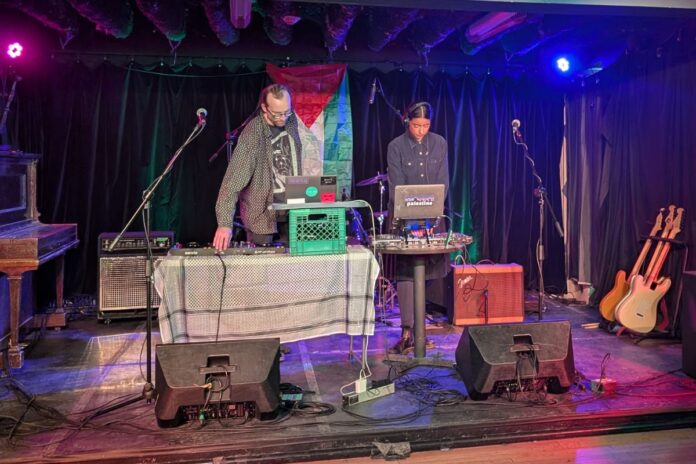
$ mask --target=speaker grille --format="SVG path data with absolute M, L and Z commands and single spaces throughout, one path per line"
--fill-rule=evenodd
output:
M 146 307 L 146 258 L 142 256 L 109 256 L 99 258 L 99 308 L 100 312 L 142 309 Z M 151 284 L 151 306 L 156 309 L 160 303 L 160 298 Z M 162 258 L 158 256 L 155 260 L 155 267 Z
M 452 321 L 453 325 L 466 325 L 486 323 L 485 313 L 486 309 L 486 291 L 488 295 L 488 323 L 523 322 L 524 315 L 523 267 L 517 264 L 497 264 L 495 265 L 463 265 L 453 266 L 452 279 L 453 298 Z

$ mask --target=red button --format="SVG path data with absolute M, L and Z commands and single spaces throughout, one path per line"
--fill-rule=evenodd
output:
M 334 193 L 321 193 L 320 200 L 320 202 L 325 203 L 335 202 L 336 200 L 336 194 Z

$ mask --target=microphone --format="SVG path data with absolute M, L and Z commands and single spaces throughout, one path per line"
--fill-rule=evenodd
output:
M 371 106 L 374 102 L 377 89 L 377 78 L 375 77 L 372 82 L 368 102 Z
M 202 126 L 206 124 L 207 110 L 204 108 L 199 108 L 196 112 L 196 114 L 198 118 L 198 124 Z
M 519 128 L 521 125 L 521 124 L 520 120 L 516 119 L 515 118 L 512 122 L 512 126 L 513 134 L 516 135 L 519 133 Z

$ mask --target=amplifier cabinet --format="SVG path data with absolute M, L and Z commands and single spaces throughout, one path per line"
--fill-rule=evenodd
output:
M 99 258 L 99 318 L 106 317 L 106 313 L 143 309 L 146 309 L 146 286 L 147 282 L 146 275 L 146 256 L 119 256 L 103 256 Z M 151 284 L 151 307 L 157 309 L 161 300 L 154 288 L 154 284 Z M 162 257 L 154 257 L 154 264 L 155 268 Z
M 112 252 L 107 249 L 117 234 L 111 233 L 103 233 L 99 235 L 98 292 L 98 319 L 108 319 L 122 317 L 131 317 L 140 313 L 147 307 L 146 248 L 146 241 L 142 232 L 131 232 L 125 234 Z M 154 268 L 167 253 L 173 244 L 173 232 L 152 231 L 150 235 L 153 251 Z M 151 307 L 156 311 L 160 303 L 160 299 L 151 283 Z
M 522 322 L 524 318 L 524 294 L 523 283 L 524 279 L 523 266 L 516 264 L 503 264 L 453 265 L 449 277 L 447 294 L 448 298 L 447 305 L 449 318 L 453 325 L 469 325 L 491 323 L 505 323 Z M 488 300 L 487 305 L 488 317 L 487 322 L 485 317 L 486 307 L 486 293 Z

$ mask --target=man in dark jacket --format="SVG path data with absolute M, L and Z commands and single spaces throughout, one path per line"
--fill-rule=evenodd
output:
M 281 201 L 285 188 L 285 177 L 301 175 L 302 158 L 297 118 L 292 109 L 292 98 L 289 89 L 285 85 L 274 84 L 262 89 L 259 100 L 259 112 L 246 126 L 240 136 L 220 188 L 216 206 L 216 214 L 218 226 L 213 241 L 213 246 L 218 250 L 224 250 L 229 246 L 232 235 L 233 218 L 237 201 L 239 200 L 241 220 L 247 232 L 247 240 L 260 245 L 267 245 L 272 242 L 273 234 L 277 232 L 276 214 L 271 206 L 274 201 Z

